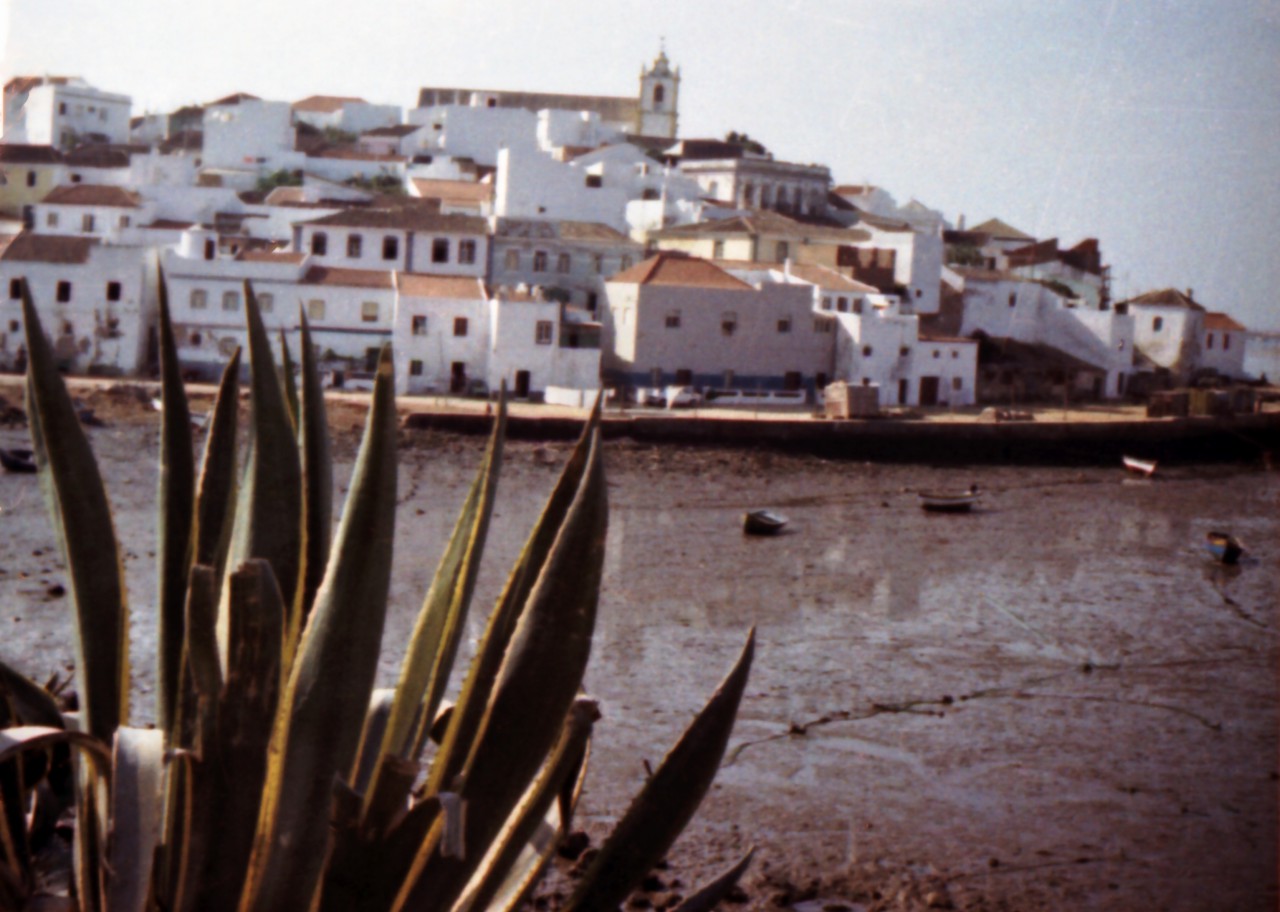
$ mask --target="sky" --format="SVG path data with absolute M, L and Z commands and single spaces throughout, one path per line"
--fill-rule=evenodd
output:
M 1280 257 L 1271 238 L 1280 210 L 1280 0 L 667 0 L 371 0 L 345 5 L 285 0 L 178 3 L 164 0 L 0 0 L 0 75 L 81 75 L 99 88 L 132 95 L 136 114 L 209 101 L 238 90 L 289 102 L 314 94 L 342 94 L 411 107 L 422 85 L 613 95 L 636 95 L 640 68 L 662 45 L 680 72 L 680 135 L 717 138 L 734 129 L 761 141 L 781 160 L 827 164 L 838 183 L 874 183 L 903 203 L 915 199 L 971 226 L 994 216 L 1038 238 L 1057 237 L 1064 247 L 1095 236 L 1111 269 L 1116 300 L 1159 288 L 1190 289 L 1207 309 L 1227 312 L 1252 329 L 1280 331 Z

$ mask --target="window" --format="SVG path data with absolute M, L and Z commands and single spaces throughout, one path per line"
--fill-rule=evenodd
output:
M 723 336 L 732 336 L 736 330 L 737 324 L 737 315 L 733 312 L 726 312 L 722 315 L 721 328 Z
M 131 218 L 127 215 L 121 215 L 119 221 L 119 227 L 124 228 L 130 227 L 131 223 Z
M 397 236 L 391 235 L 383 237 L 382 246 L 382 259 L 390 261 L 398 259 L 399 240 Z
M 432 243 L 432 251 L 431 258 L 433 263 L 445 263 L 449 262 L 450 252 L 450 241 L 446 238 L 435 238 Z
M 117 302 L 121 300 L 121 283 L 117 281 L 109 281 L 106 285 L 106 300 L 112 302 Z
M 57 112 L 61 115 L 66 115 L 67 111 L 67 107 L 65 102 L 59 102 L 59 112 Z
M 57 212 L 48 212 L 46 220 L 46 225 L 49 227 L 54 227 L 58 226 L 59 216 Z
M 776 245 L 776 261 L 780 263 L 785 262 L 789 256 L 789 243 L 784 241 L 779 241 Z
M 325 301 L 321 299 L 312 299 L 307 302 L 307 314 L 309 320 L 317 321 L 325 319 Z
M 1214 334 L 1212 333 L 1207 334 L 1206 347 L 1208 349 L 1212 349 L 1214 344 Z
M 315 232 L 311 237 L 311 254 L 317 256 L 323 256 L 327 254 L 327 235 L 323 232 Z
M 474 264 L 476 260 L 477 248 L 476 240 L 461 240 L 458 246 L 458 262 L 461 264 Z
M 723 240 L 715 240 L 713 243 L 713 259 L 723 259 L 725 255 L 725 244 Z
M 536 343 L 542 345 L 548 345 L 552 343 L 554 330 L 552 321 L 537 321 L 536 326 Z
M 82 215 L 82 230 L 85 232 L 92 232 L 95 227 L 95 216 L 91 213 L 86 213 Z
M 865 357 L 870 357 L 873 353 L 873 348 L 870 346 L 863 346 L 862 351 L 862 355 Z
M 21 294 L 22 280 L 18 278 L 11 278 L 9 285 L 9 297 L 12 299 L 17 300 L 21 298 Z
M 681 312 L 677 310 L 668 311 L 665 317 L 665 328 L 669 329 L 680 328 L 681 324 Z
M 258 304 L 259 310 L 263 313 L 271 313 L 274 309 L 274 295 L 270 293 L 261 293 L 256 295 L 256 299 Z
M 238 292 L 234 291 L 225 291 L 222 296 L 222 309 L 225 311 L 237 311 L 240 306 L 240 297 Z
M 586 307 L 589 311 L 594 312 L 598 309 L 598 296 L 596 292 L 588 292 L 586 295 Z
M 784 389 L 788 391 L 800 390 L 802 383 L 802 373 L 794 371 L 789 371 L 784 374 Z
M 814 318 L 814 331 L 818 333 L 829 333 L 832 331 L 833 321 L 823 318 L 819 316 Z
M 557 262 L 557 272 L 562 274 L 571 272 L 571 258 L 569 253 L 562 253 L 558 255 Z
M 201 347 L 203 340 L 203 335 L 197 331 L 191 333 L 188 340 L 191 347 Z
M 953 377 L 951 385 L 952 389 L 958 391 L 963 389 L 963 381 L 961 377 Z
M 204 309 L 207 305 L 207 294 L 205 290 L 201 289 L 193 289 L 190 294 L 189 305 L 191 309 Z
M 71 301 L 72 287 L 71 281 L 58 281 L 56 288 L 56 300 L 61 303 L 65 303 Z
M 361 318 L 362 322 L 375 322 L 378 320 L 379 308 L 377 301 L 363 301 L 361 307 Z
M 840 312 L 848 312 L 848 298 L 841 296 L 836 298 L 836 309 Z
M 655 110 L 660 109 L 665 97 L 665 88 L 663 84 L 659 84 L 654 87 L 653 94 L 653 101 Z
M 790 333 L 791 329 L 791 320 L 788 318 L 784 318 L 777 321 L 777 333 Z
M 1008 297 L 1008 305 L 1011 309 L 1016 306 L 1016 293 L 1010 293 Z
M 863 314 L 864 306 L 864 299 L 858 298 L 853 301 L 852 306 L 852 312 L 859 315 Z
M 37 182 L 37 172 L 33 170 L 27 171 L 26 184 L 29 187 L 35 187 Z
M 347 239 L 346 251 L 348 258 L 354 258 L 359 259 L 362 255 L 362 235 L 358 234 L 350 234 Z
M 598 275 L 603 273 L 604 269 L 604 259 L 602 255 L 596 254 L 593 258 L 593 270 Z
M 953 350 L 952 349 L 951 354 L 952 359 L 958 359 L 959 355 L 959 351 L 957 350 Z
M 215 240 L 210 238 L 211 239 L 205 239 L 203 249 L 204 259 L 208 261 L 214 259 L 216 252 L 216 244 Z
M 409 362 L 409 376 L 422 376 L 424 371 L 424 361 L 415 359 Z
M 411 320 L 411 334 L 415 336 L 425 336 L 427 333 L 427 317 L 424 315 L 414 315 Z
M 1222 350 L 1229 350 L 1230 346 L 1230 335 L 1224 333 L 1222 343 Z
M 509 249 L 505 252 L 504 261 L 504 267 L 508 270 L 518 270 L 520 267 L 520 251 L 513 249 Z
M 602 176 L 597 174 L 589 174 L 585 176 L 584 186 L 591 189 L 600 189 L 603 185 Z
M 1153 318 L 1152 325 L 1152 331 L 1160 331 L 1163 326 L 1163 318 L 1158 316 Z
M 453 335 L 456 337 L 464 337 L 468 335 L 468 319 L 464 317 L 455 317 L 453 325 Z
M 632 258 L 629 256 L 622 256 L 620 263 L 620 270 L 624 270 L 629 269 L 632 265 Z
M 937 359 L 941 357 L 941 351 L 936 349 L 932 353 L 932 358 Z
M 832 298 L 824 296 L 821 305 L 822 309 L 826 311 L 832 311 L 834 308 L 834 303 Z
M 533 261 L 533 271 L 536 273 L 546 272 L 548 268 L 548 256 L 546 252 L 540 250 L 534 252 Z
M 899 352 L 899 357 L 905 357 L 909 356 L 911 351 L 910 347 L 906 346 L 901 346 Z

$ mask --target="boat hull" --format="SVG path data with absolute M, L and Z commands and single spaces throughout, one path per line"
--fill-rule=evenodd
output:
M 749 511 L 743 515 L 743 533 L 749 535 L 762 536 L 777 535 L 788 523 L 786 518 L 766 510 Z

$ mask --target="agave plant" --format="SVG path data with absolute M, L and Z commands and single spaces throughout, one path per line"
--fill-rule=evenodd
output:
M 198 472 L 162 277 L 157 702 L 155 727 L 130 725 L 126 593 L 106 492 L 24 282 L 29 412 L 40 476 L 66 562 L 75 625 L 78 713 L 61 713 L 48 692 L 0 664 L 0 908 L 20 910 L 36 889 L 31 856 L 48 829 L 62 754 L 73 751 L 75 812 L 74 893 L 82 912 L 153 910 L 511 910 L 529 895 L 566 830 L 582 786 L 596 705 L 580 693 L 597 611 L 608 516 L 597 405 L 493 607 L 459 693 L 446 698 L 485 543 L 501 463 L 506 416 L 500 401 L 489 445 L 421 607 L 395 688 L 374 689 L 392 566 L 397 460 L 391 353 L 381 352 L 368 419 L 341 519 L 332 535 L 332 469 L 322 393 L 305 314 L 301 317 L 300 384 L 290 366 L 278 374 L 252 289 L 246 282 L 250 401 L 246 457 L 238 464 L 239 353 L 226 365 Z M 612 910 L 671 846 L 710 785 L 732 728 L 754 651 L 752 634 L 733 669 L 645 785 L 582 875 L 566 909 Z M 710 908 L 739 878 L 750 856 L 687 901 L 688 911 Z

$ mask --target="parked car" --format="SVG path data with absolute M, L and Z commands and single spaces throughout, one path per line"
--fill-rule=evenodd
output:
M 695 407 L 701 404 L 703 400 L 702 394 L 686 386 L 674 386 L 666 388 L 665 403 L 667 408 Z

